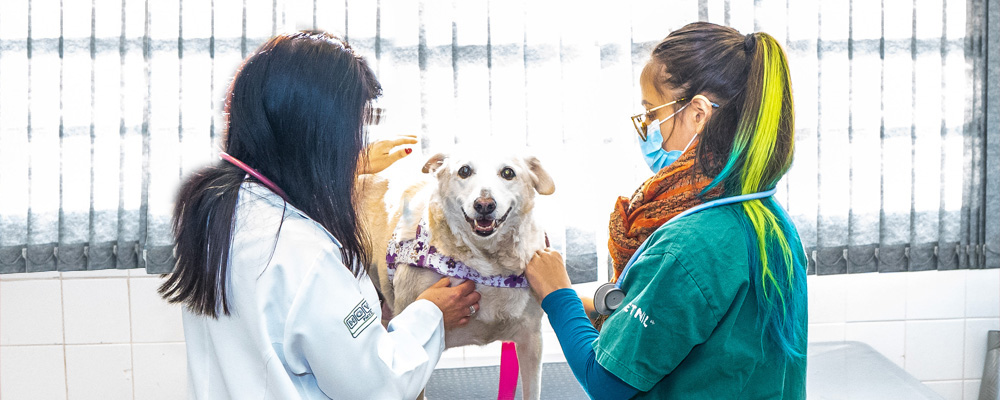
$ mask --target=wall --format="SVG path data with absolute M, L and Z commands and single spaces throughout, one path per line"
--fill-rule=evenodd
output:
M 868 344 L 949 400 L 976 400 L 986 351 L 986 331 L 1000 329 L 1000 269 L 986 270 L 970 270 L 816 276 L 809 276 L 810 341 L 860 341 Z
M 158 298 L 155 292 L 161 279 L 140 270 L 120 270 L 0 275 L 0 399 L 71 399 L 75 400 L 100 399 L 182 399 L 186 397 L 186 361 L 179 307 L 169 305 Z
M 160 279 L 137 270 L 0 275 L 0 399 L 183 399 L 186 392 L 185 354 L 178 307 L 165 304 L 154 294 Z M 859 341 L 867 343 L 950 400 L 975 400 L 982 371 L 987 329 L 1000 329 L 1000 269 L 984 270 L 816 276 L 809 276 L 810 304 L 810 341 Z M 499 344 L 448 350 L 438 367 L 442 368 L 496 364 L 499 358 Z M 549 326 L 545 326 L 545 361 L 562 361 L 561 353 Z M 580 293 L 593 293 L 592 285 L 580 286 Z

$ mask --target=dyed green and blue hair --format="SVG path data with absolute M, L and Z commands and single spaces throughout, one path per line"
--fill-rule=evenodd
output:
M 681 91 L 680 96 L 690 98 L 700 93 L 722 105 L 706 123 L 698 149 L 698 164 L 713 180 L 702 193 L 721 186 L 723 198 L 773 189 L 792 164 L 794 145 L 794 117 L 789 69 L 784 52 L 772 36 L 759 32 L 744 36 L 731 28 L 708 23 L 694 23 L 672 33 L 654 49 L 652 59 L 666 67 L 666 86 Z M 788 357 L 803 357 L 807 313 L 806 260 L 796 229 L 783 209 L 772 197 L 741 202 L 749 253 L 750 275 L 766 336 Z

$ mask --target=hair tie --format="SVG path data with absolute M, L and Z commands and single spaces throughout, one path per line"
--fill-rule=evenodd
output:
M 745 34 L 744 47 L 745 52 L 749 53 L 753 52 L 756 46 L 756 38 L 755 33 L 750 33 L 746 35 Z

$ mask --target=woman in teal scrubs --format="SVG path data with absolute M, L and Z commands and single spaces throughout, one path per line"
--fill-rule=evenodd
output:
M 708 23 L 692 23 L 672 33 L 656 46 L 640 78 L 645 113 L 634 117 L 644 159 L 655 174 L 629 199 L 621 199 L 612 215 L 610 248 L 624 300 L 603 322 L 600 333 L 591 325 L 580 299 L 572 289 L 560 254 L 549 249 L 538 251 L 527 267 L 526 276 L 550 320 L 573 372 L 592 398 L 743 399 L 805 398 L 805 361 L 807 326 L 806 259 L 797 232 L 786 213 L 770 194 L 791 164 L 794 144 L 794 117 L 788 68 L 784 53 L 774 38 L 764 32 L 743 35 L 730 28 Z M 751 194 L 759 198 L 716 206 L 670 221 L 684 210 L 718 199 L 728 199 Z M 620 267 L 636 252 L 635 243 L 646 243 L 623 275 Z

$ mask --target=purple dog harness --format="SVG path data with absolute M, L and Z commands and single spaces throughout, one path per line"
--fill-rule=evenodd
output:
M 388 276 L 390 283 L 394 278 L 397 263 L 429 269 L 439 274 L 451 277 L 470 280 L 483 285 L 506 288 L 525 288 L 529 286 L 523 273 L 518 275 L 482 275 L 476 270 L 452 258 L 439 253 L 435 247 L 428 244 L 427 222 L 421 220 L 417 227 L 415 239 L 399 241 L 394 234 L 388 245 L 386 260 L 388 268 Z

